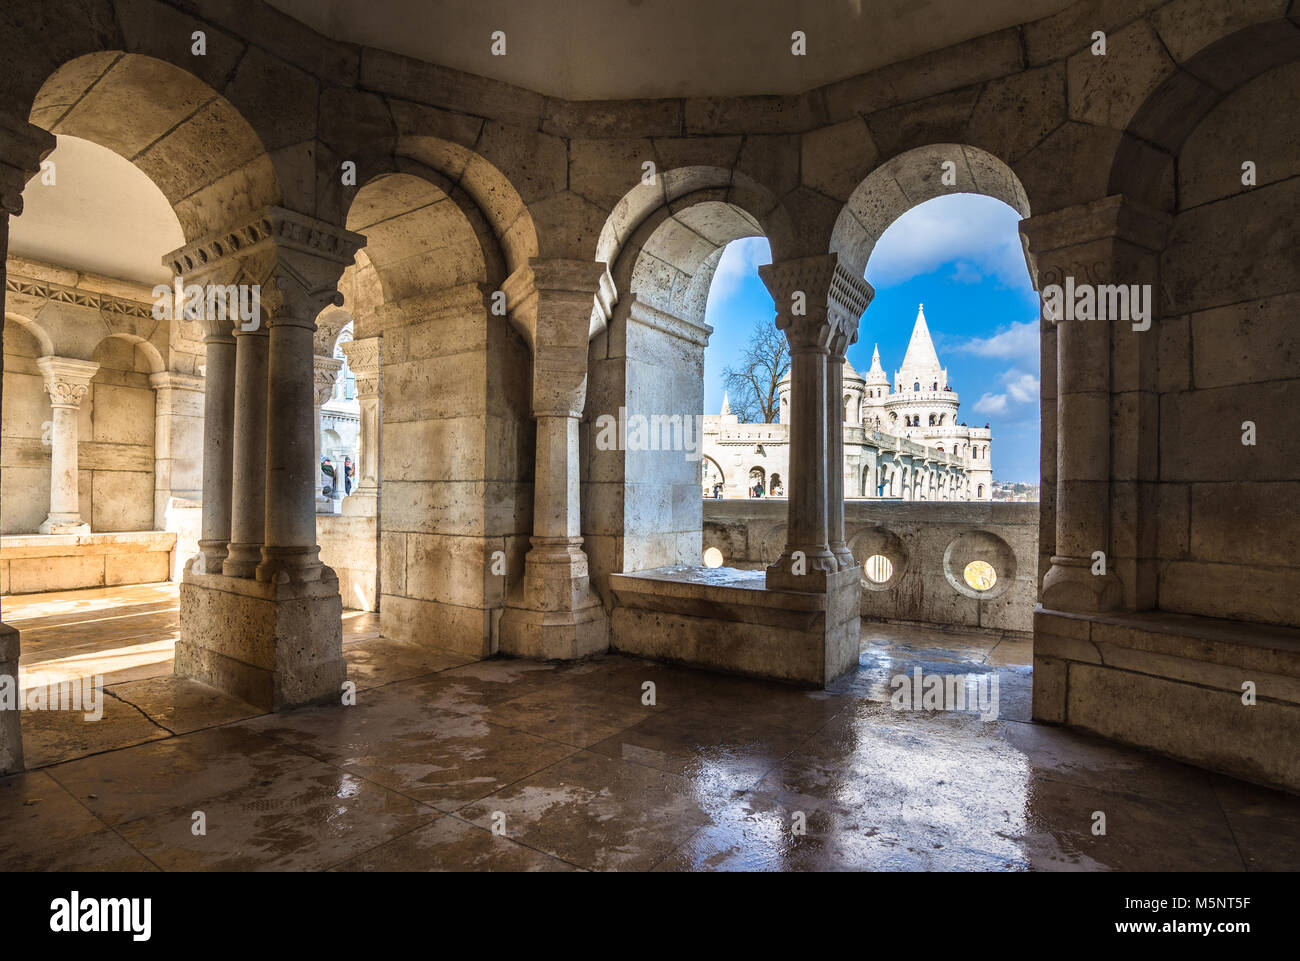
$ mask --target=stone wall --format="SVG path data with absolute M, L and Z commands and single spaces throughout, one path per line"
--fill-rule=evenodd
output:
M 855 557 L 864 567 L 861 615 L 867 619 L 898 620 L 999 630 L 1032 631 L 1036 597 L 1038 504 L 1030 503 L 899 503 L 848 500 L 845 504 L 846 535 Z M 704 501 L 704 548 L 716 547 L 722 553 L 724 566 L 755 570 L 775 561 L 784 545 L 787 505 L 785 499 Z M 986 593 L 973 590 L 963 579 L 964 566 L 978 559 L 993 565 L 998 579 Z M 866 561 L 877 553 L 889 559 L 893 575 L 881 585 L 870 581 Z
M 150 368 L 137 346 L 111 336 L 94 347 L 90 359 L 100 364 L 78 413 L 79 501 L 83 518 L 94 531 L 143 531 L 155 529 L 155 393 L 150 381 Z M 5 323 L 6 385 L 3 418 L 4 473 L 0 495 L 3 500 L 3 533 L 34 533 L 49 512 L 50 458 L 48 428 L 53 413 L 35 360 L 41 355 L 36 339 L 17 323 Z M 63 321 L 72 325 L 85 320 L 71 315 Z
M 1159 326 L 1159 438 L 1142 438 L 1146 455 L 1159 461 L 1158 502 L 1155 507 L 1158 566 L 1158 606 L 1161 610 L 1300 626 L 1300 479 L 1295 442 L 1300 401 L 1300 216 L 1300 62 L 1258 76 L 1212 109 L 1189 136 L 1178 158 L 1178 211 L 1161 264 L 1165 303 Z M 1255 163 L 1258 185 L 1247 189 L 1241 182 L 1244 161 Z M 1255 444 L 1243 445 L 1246 421 L 1255 424 Z
M 344 610 L 378 611 L 378 517 L 372 516 L 317 514 L 317 536 L 322 563 L 334 569 L 337 576 Z
M 531 521 L 532 429 L 520 412 L 527 409 L 528 367 L 523 345 L 502 318 L 489 315 L 480 286 L 469 285 L 402 305 L 401 319 L 383 331 L 380 544 L 381 623 L 384 634 L 482 655 L 495 651 L 494 626 L 509 584 L 521 575 Z M 491 561 L 497 550 L 504 552 L 506 576 Z

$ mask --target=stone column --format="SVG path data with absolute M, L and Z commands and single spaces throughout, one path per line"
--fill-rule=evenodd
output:
M 206 353 L 204 413 L 202 527 L 199 546 L 205 572 L 222 572 L 227 562 L 231 542 L 236 540 L 233 524 L 233 504 L 243 502 L 234 500 L 234 456 L 237 371 L 237 349 L 233 325 L 209 323 L 204 341 Z M 250 534 L 242 527 L 240 540 Z M 237 557 L 229 563 L 239 564 Z
M 582 546 L 580 507 L 579 422 L 586 402 L 588 341 L 607 322 L 612 285 L 605 265 L 582 261 L 533 260 L 509 278 L 504 286 L 512 322 L 523 332 L 533 352 L 533 415 L 537 421 L 533 532 L 521 587 L 510 596 L 500 627 L 500 648 L 505 653 L 553 658 L 574 658 L 608 648 L 608 624 L 602 604 L 590 585 L 588 560 Z
M 171 371 L 152 373 L 149 381 L 155 392 L 155 527 L 160 530 L 167 529 L 167 512 L 172 499 L 202 502 L 205 435 L 207 397 L 205 377 Z M 233 372 L 233 338 L 228 346 L 229 367 Z M 205 370 L 212 371 L 212 360 L 210 351 Z M 225 542 L 220 546 L 224 555 Z
M 831 339 L 827 361 L 827 422 L 826 473 L 828 488 L 827 512 L 828 542 L 840 570 L 857 566 L 845 540 L 844 501 L 845 487 L 844 436 L 845 423 L 843 403 L 843 367 L 849 340 L 846 334 L 838 333 Z
M 1085 613 L 1113 610 L 1125 605 L 1126 587 L 1117 573 L 1117 532 L 1111 528 L 1111 493 L 1114 474 L 1111 427 L 1115 377 L 1133 381 L 1117 389 L 1139 388 L 1138 375 L 1112 363 L 1112 350 L 1134 337 L 1156 338 L 1155 332 L 1135 333 L 1130 319 L 1079 319 L 1072 310 L 1054 316 L 1047 292 L 1055 286 L 1062 306 L 1083 286 L 1151 284 L 1154 292 L 1158 257 L 1170 219 L 1115 196 L 1021 221 L 1020 228 L 1026 238 L 1043 305 L 1043 318 L 1053 324 L 1056 336 L 1056 442 L 1055 552 L 1042 583 L 1040 602 L 1045 609 Z M 1093 573 L 1095 551 L 1107 555 L 1106 573 Z M 1135 548 L 1125 552 L 1134 563 Z
M 23 207 L 22 193 L 27 182 L 39 170 L 41 161 L 54 149 L 55 139 L 52 134 L 27 122 L 25 118 L 14 117 L 0 109 L 0 298 L 4 298 L 7 255 L 8 229 L 11 217 L 21 214 Z M 23 770 L 24 764 L 19 710 L 0 710 L 0 774 Z M 16 688 L 20 651 L 20 632 L 0 622 L 0 677 L 11 678 Z M 0 393 L 3 385 L 3 352 L 0 350 Z
M 181 581 L 187 564 L 201 554 L 203 569 L 220 569 L 220 560 L 213 562 L 203 551 L 202 516 L 197 526 L 192 522 L 192 512 L 181 509 L 203 504 L 204 466 L 209 460 L 205 454 L 206 395 L 204 377 L 167 370 L 151 374 L 150 383 L 155 392 L 154 492 L 154 529 L 175 532 L 176 542 L 172 555 L 170 575 L 172 580 Z M 223 559 L 230 533 L 227 525 L 224 537 L 217 539 L 216 544 Z M 224 503 L 229 504 L 229 487 Z
M 180 593 L 180 635 L 175 648 L 175 674 L 204 682 L 249 703 L 271 710 L 337 699 L 346 673 L 341 644 L 341 602 L 336 575 L 319 562 L 315 530 L 312 356 L 314 319 L 326 303 L 342 301 L 335 287 L 364 237 L 279 207 L 268 207 L 228 230 L 193 244 L 179 253 L 186 262 L 210 264 L 228 258 L 239 260 L 241 279 L 256 278 L 261 310 L 236 328 L 232 533 L 230 548 L 221 573 L 186 570 Z
M 828 470 L 829 427 L 838 428 L 842 452 L 842 423 L 838 413 L 829 424 L 831 410 L 839 411 L 839 396 L 828 396 L 828 364 L 832 364 L 831 348 L 837 337 L 844 337 L 846 347 L 856 339 L 858 323 L 874 292 L 865 281 L 840 264 L 838 255 L 828 254 L 767 265 L 758 269 L 776 304 L 778 329 L 785 331 L 791 350 L 791 414 L 787 544 L 778 562 L 767 569 L 767 587 L 824 593 L 828 588 L 827 576 L 840 570 L 841 560 L 831 550 L 829 539 L 831 473 L 842 475 L 842 463 L 832 471 Z M 842 540 L 842 478 L 839 485 Z M 846 547 L 847 564 L 853 561 Z
M 356 378 L 357 398 L 359 405 L 359 451 L 357 470 L 358 481 L 351 495 L 345 499 L 342 509 L 344 514 L 373 516 L 377 514 L 380 489 L 380 442 L 381 394 L 380 354 L 382 335 L 358 340 L 353 340 L 342 345 L 350 369 Z
M 80 406 L 89 390 L 91 380 L 100 366 L 96 363 L 68 358 L 44 356 L 37 359 L 37 365 L 44 377 L 44 388 L 49 395 L 53 414 L 53 424 L 50 436 L 51 455 L 50 512 L 38 529 L 40 534 L 85 534 L 91 531 L 90 525 L 82 520 L 79 510 L 78 469 L 78 423 Z
M 365 240 L 360 235 L 277 208 L 273 223 L 276 239 L 276 291 L 263 302 L 270 305 L 266 468 L 265 541 L 256 574 L 258 580 L 272 582 L 311 582 L 321 579 L 322 570 L 316 538 L 315 493 L 320 472 L 316 454 L 313 374 L 315 319 L 325 306 L 343 304 L 337 283 Z
M 315 355 L 313 359 L 313 406 L 315 441 L 314 447 L 315 481 L 313 489 L 315 504 L 317 512 L 333 513 L 335 503 L 344 482 L 341 463 L 335 465 L 334 498 L 327 498 L 321 492 L 323 484 L 321 470 L 323 424 L 322 419 L 322 408 L 333 396 L 339 372 L 343 364 L 342 360 L 329 356 Z
M 266 475 L 268 347 L 269 338 L 264 315 L 255 329 L 244 330 L 242 324 L 235 329 L 235 365 L 233 395 L 233 452 L 231 480 L 230 543 L 221 570 L 227 576 L 252 578 L 261 559 L 261 551 L 264 540 Z

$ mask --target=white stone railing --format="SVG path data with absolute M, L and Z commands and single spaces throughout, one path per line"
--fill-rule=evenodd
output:
M 1031 503 L 896 502 L 875 500 L 848 500 L 845 504 L 846 541 L 864 570 L 861 613 L 864 618 L 1031 632 L 1037 582 L 1039 504 Z M 774 562 L 785 543 L 787 501 L 779 498 L 704 501 L 703 547 L 721 550 L 724 566 L 753 570 Z M 979 560 L 991 566 L 996 579 L 986 591 L 970 585 L 964 576 L 967 565 Z M 889 564 L 876 563 L 875 569 L 891 571 L 884 583 L 872 583 L 866 576 L 868 558 L 882 554 Z

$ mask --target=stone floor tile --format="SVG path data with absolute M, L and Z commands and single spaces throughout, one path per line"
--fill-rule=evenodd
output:
M 338 872 L 371 871 L 407 872 L 416 871 L 572 872 L 579 869 L 561 860 L 454 817 L 446 816 L 351 859 L 331 869 Z

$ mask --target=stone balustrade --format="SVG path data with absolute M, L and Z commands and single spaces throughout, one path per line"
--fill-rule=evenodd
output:
M 1037 580 L 1039 504 L 1033 503 L 896 502 L 876 500 L 846 500 L 845 511 L 847 542 L 858 563 L 863 565 L 861 613 L 864 618 L 1032 632 Z M 703 546 L 721 551 L 725 567 L 756 570 L 770 564 L 784 546 L 786 510 L 784 499 L 705 500 Z M 986 591 L 970 586 L 963 576 L 966 565 L 981 560 L 991 565 L 997 578 Z M 873 556 L 886 557 L 888 565 L 869 563 Z M 872 576 L 889 573 L 879 584 Z

